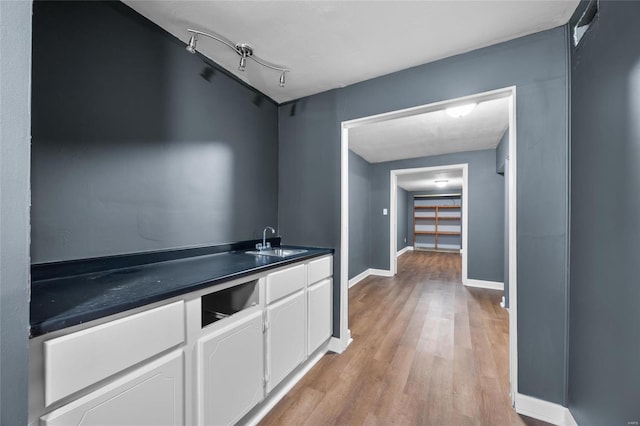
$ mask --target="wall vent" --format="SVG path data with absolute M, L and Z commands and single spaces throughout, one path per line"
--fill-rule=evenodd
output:
M 573 38 L 574 46 L 578 46 L 583 37 L 589 29 L 592 23 L 598 14 L 598 0 L 591 0 L 588 4 L 583 13 L 573 28 Z

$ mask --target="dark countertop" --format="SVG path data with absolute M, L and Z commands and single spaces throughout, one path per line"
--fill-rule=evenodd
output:
M 320 256 L 333 253 L 333 249 L 306 248 L 308 252 L 286 258 L 250 255 L 240 251 L 233 251 L 178 259 L 68 276 L 33 281 L 32 286 L 30 312 L 30 338 L 94 320 L 159 301 L 216 285 L 231 280 Z

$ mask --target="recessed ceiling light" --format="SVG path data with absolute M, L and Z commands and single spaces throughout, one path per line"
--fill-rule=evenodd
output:
M 435 183 L 437 187 L 446 187 L 448 182 L 448 180 L 436 180 Z
M 466 104 L 453 107 L 446 108 L 447 114 L 455 118 L 461 118 L 467 115 L 474 110 L 478 103 L 469 103 L 471 104 Z

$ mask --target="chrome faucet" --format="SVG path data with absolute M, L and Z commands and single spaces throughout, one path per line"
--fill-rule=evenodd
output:
M 272 234 L 276 233 L 275 229 L 269 226 L 268 226 L 264 228 L 263 233 L 263 238 L 262 243 L 260 243 L 256 244 L 256 249 L 260 251 L 262 250 L 266 250 L 271 249 L 271 243 L 266 241 L 266 236 L 267 230 L 271 230 Z

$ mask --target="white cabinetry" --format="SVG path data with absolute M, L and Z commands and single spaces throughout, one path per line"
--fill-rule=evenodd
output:
M 122 318 L 44 342 L 45 402 L 48 407 L 52 403 L 135 365 L 184 342 L 185 338 L 184 301 L 180 301 Z
M 332 279 L 326 279 L 313 285 L 308 288 L 308 355 L 311 355 L 324 342 L 331 336 L 332 316 Z
M 159 426 L 180 425 L 184 424 L 184 370 L 183 351 L 179 350 L 147 364 L 97 390 L 55 410 L 41 417 L 41 424 L 45 426 L 67 426 L 76 425 L 91 426 L 106 425 L 115 426 L 122 425 Z
M 263 316 L 261 310 L 255 309 L 254 312 L 241 319 L 234 320 L 226 326 L 198 340 L 198 374 L 200 402 L 199 425 L 226 425 L 233 424 L 264 398 L 263 335 Z
M 272 304 L 267 307 L 267 360 L 268 370 L 267 391 L 268 393 L 299 365 L 303 362 L 306 356 L 305 349 L 305 295 L 302 290 L 284 299 Z
M 274 388 L 284 390 L 293 385 L 295 371 L 330 338 L 332 328 L 332 256 L 324 256 L 265 273 L 257 274 L 225 283 L 221 286 L 198 290 L 149 309 L 144 308 L 67 333 L 61 332 L 32 339 L 30 343 L 30 395 L 29 424 L 45 426 L 104 426 L 229 425 L 247 421 L 247 415 L 257 416 L 281 396 Z
M 304 288 L 306 281 L 306 265 L 298 265 L 269 274 L 266 281 L 266 303 L 269 304 L 281 298 Z

